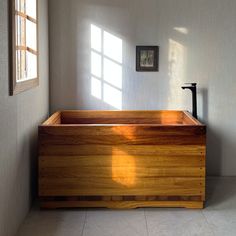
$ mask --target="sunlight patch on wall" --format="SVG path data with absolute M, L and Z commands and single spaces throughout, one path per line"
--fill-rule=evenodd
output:
M 109 33 L 104 31 L 104 55 L 105 55 L 110 58 L 116 61 L 117 62 L 122 63 L 122 40 L 119 38 Z
M 103 51 L 102 50 L 102 30 L 98 27 L 94 25 L 91 25 L 91 48 L 99 52 Z
M 184 82 L 186 82 L 185 78 L 186 58 L 186 49 L 183 45 L 176 41 L 172 39 L 169 39 L 169 75 L 170 79 L 169 86 L 170 90 L 168 100 L 168 109 L 172 109 L 177 108 L 182 104 L 182 100 L 183 100 L 181 87 Z
M 122 99 L 122 95 L 121 91 L 120 91 L 113 87 L 107 84 L 104 84 L 104 89 L 103 98 L 105 102 L 116 108 L 120 110 L 122 109 L 122 105 L 121 103 Z
M 101 66 L 102 60 L 101 54 L 100 56 L 99 54 L 92 51 L 91 54 L 91 74 L 99 78 L 101 78 L 102 74 L 102 70 Z
M 122 110 L 122 76 L 123 72 L 122 63 L 122 39 L 104 30 L 99 27 L 92 24 L 91 27 L 91 95 L 96 98 L 108 104 L 117 109 Z
M 110 60 L 105 58 L 104 61 L 104 80 L 107 82 L 120 89 L 122 89 L 122 69 L 121 65 L 118 64 Z
M 95 78 L 96 77 L 92 77 L 91 80 L 91 94 L 95 97 L 99 99 L 103 98 L 102 97 L 102 85 L 100 80 Z
M 183 34 L 186 34 L 186 36 L 189 32 L 187 28 L 183 27 L 175 27 L 174 30 L 177 30 L 175 31 L 179 32 Z

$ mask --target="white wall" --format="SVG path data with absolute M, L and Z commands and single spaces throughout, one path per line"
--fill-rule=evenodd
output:
M 48 63 L 48 11 L 47 0 L 39 0 L 39 47 L 40 55 L 39 59 L 40 67 L 40 86 L 31 90 L 12 97 L 9 96 L 9 75 L 8 71 L 9 67 L 8 44 L 8 11 L 7 0 L 0 0 L 0 236 L 13 236 L 27 214 L 31 204 L 32 185 L 35 189 L 36 177 L 37 137 L 37 126 L 47 117 L 49 108 Z
M 51 111 L 62 109 L 112 109 L 114 108 L 91 96 L 90 79 L 90 24 L 95 24 L 111 33 L 120 37 L 123 41 L 123 109 L 191 109 L 191 97 L 189 91 L 181 91 L 180 86 L 185 82 L 199 82 L 199 110 L 200 118 L 208 125 L 208 175 L 236 175 L 236 124 L 235 120 L 236 114 L 236 68 L 235 64 L 236 58 L 236 16 L 235 12 L 236 6 L 236 0 L 107 0 L 50 0 L 49 8 L 50 18 L 50 64 L 51 86 Z M 136 73 L 135 68 L 135 45 L 160 45 L 160 71 L 156 73 Z

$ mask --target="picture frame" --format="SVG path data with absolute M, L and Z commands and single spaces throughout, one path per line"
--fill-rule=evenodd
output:
M 141 72 L 152 72 L 159 71 L 159 46 L 136 46 L 136 71 Z

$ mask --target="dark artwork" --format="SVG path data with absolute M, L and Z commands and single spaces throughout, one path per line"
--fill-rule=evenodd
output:
M 136 49 L 136 70 L 139 71 L 158 71 L 158 65 L 159 51 L 159 47 L 157 46 L 137 46 Z

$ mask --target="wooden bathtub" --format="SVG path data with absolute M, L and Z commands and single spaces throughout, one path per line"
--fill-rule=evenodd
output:
M 205 168 L 206 146 L 206 127 L 188 113 L 183 111 L 62 111 L 54 114 L 39 128 L 39 195 L 42 208 L 81 207 L 135 208 L 140 207 L 172 207 L 203 208 L 205 197 Z

